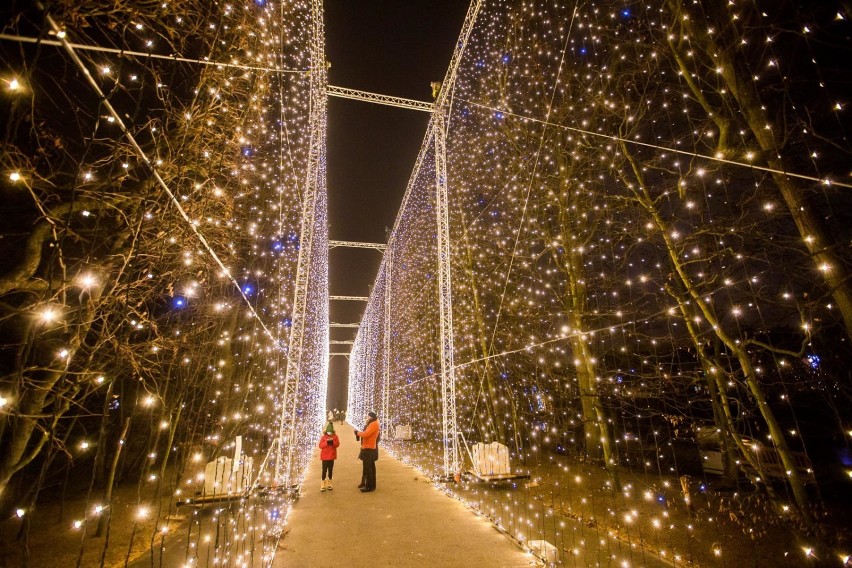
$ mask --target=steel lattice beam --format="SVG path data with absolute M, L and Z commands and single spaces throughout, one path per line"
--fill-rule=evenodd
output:
M 354 241 L 329 240 L 329 248 L 341 247 L 354 248 L 374 249 L 376 250 L 383 251 L 386 249 L 386 245 L 382 243 L 358 242 Z
M 333 322 L 329 324 L 329 327 L 334 328 L 355 328 L 357 329 L 360 325 L 361 324 L 355 323 L 335 323 Z
M 444 472 L 447 477 L 454 475 L 460 471 L 456 406 L 456 393 L 454 359 L 454 334 L 452 304 L 452 296 L 451 253 L 449 227 L 449 204 L 447 180 L 445 134 L 446 123 L 443 110 L 439 109 L 435 114 L 436 124 L 434 135 L 436 190 L 436 208 L 439 285 L 439 301 L 441 364 L 442 371 L 441 378 L 442 409 L 443 413 L 442 428 L 444 451 Z
M 433 108 L 433 104 L 427 102 L 375 93 L 353 89 L 328 85 L 326 91 L 329 96 L 373 103 L 396 107 L 428 112 L 432 112 Z
M 449 228 L 449 205 L 446 154 L 447 113 L 451 104 L 456 75 L 481 5 L 481 0 L 472 2 L 467 13 L 441 89 L 438 95 L 430 124 L 433 131 L 436 183 L 436 220 L 438 239 L 439 305 L 442 377 L 442 400 L 445 474 L 448 478 L 461 472 L 459 445 L 460 439 L 457 425 L 456 406 L 456 386 L 454 362 L 454 334 L 452 304 L 451 252 Z
M 329 340 L 329 344 L 332 345 L 353 345 L 355 341 L 351 340 Z
M 328 300 L 340 300 L 363 301 L 368 301 L 370 297 L 364 296 L 356 296 L 334 295 L 330 295 Z

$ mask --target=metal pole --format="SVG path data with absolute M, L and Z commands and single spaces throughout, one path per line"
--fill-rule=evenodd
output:
M 444 451 L 444 475 L 448 478 L 460 471 L 458 445 L 458 434 L 456 412 L 455 373 L 454 364 L 454 336 L 452 306 L 451 252 L 449 228 L 449 205 L 446 163 L 446 119 L 443 108 L 438 108 L 435 113 L 437 120 L 434 138 L 436 177 L 436 213 L 438 244 L 439 303 L 441 362 L 441 384 L 443 419 L 442 424 Z

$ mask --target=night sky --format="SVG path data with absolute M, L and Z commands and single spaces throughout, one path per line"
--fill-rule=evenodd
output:
M 330 62 L 329 83 L 333 85 L 431 102 L 431 81 L 442 81 L 468 7 L 467 1 L 332 0 L 325 3 L 326 51 Z M 328 155 L 327 172 L 331 239 L 385 243 L 400 204 L 429 119 L 428 113 L 330 97 L 328 104 Z M 330 294 L 367 296 L 375 278 L 382 256 L 377 250 L 336 248 L 330 251 Z M 329 407 L 345 408 L 348 363 L 344 357 L 335 357 L 330 361 Z M 363 313 L 364 302 L 332 301 L 329 316 L 332 322 L 358 323 Z M 331 339 L 353 339 L 356 330 L 351 328 L 332 328 Z M 331 352 L 349 351 L 350 345 L 331 345 Z

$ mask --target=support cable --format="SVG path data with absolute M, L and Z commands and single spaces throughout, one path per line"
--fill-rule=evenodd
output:
M 186 63 L 233 68 L 243 70 L 251 70 L 281 73 L 304 74 L 309 70 L 301 70 L 274 68 L 216 61 L 188 58 L 176 55 L 165 55 L 148 52 L 142 52 L 109 47 L 74 43 L 64 41 L 63 29 L 54 29 L 55 34 L 61 40 L 53 40 L 36 37 L 22 36 L 10 34 L 0 34 L 0 40 L 13 41 L 21 43 L 29 43 L 52 46 L 64 47 L 66 43 L 74 49 L 82 51 L 90 51 L 116 54 L 120 56 L 137 57 L 148 59 L 155 59 Z
M 469 100 L 459 99 L 468 104 L 493 112 L 499 112 L 506 116 L 511 116 L 525 121 L 529 121 L 575 133 L 597 137 L 616 142 L 623 142 L 627 144 L 644 147 L 706 160 L 723 164 L 736 166 L 764 172 L 778 174 L 807 181 L 819 183 L 820 185 L 840 187 L 852 189 L 852 183 L 848 183 L 784 170 L 779 170 L 766 166 L 719 157 L 650 143 L 592 131 L 550 122 L 548 120 L 522 115 Z

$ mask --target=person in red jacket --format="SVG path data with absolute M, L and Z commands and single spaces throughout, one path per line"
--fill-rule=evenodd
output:
M 367 418 L 367 422 L 363 431 L 357 431 L 356 436 L 361 440 L 361 449 L 359 457 L 362 461 L 363 471 L 362 482 L 364 486 L 359 489 L 363 492 L 370 492 L 375 490 L 376 486 L 376 470 L 375 463 L 378 457 L 378 449 L 377 444 L 380 431 L 380 426 L 375 412 L 369 412 Z
M 329 421 L 319 442 L 318 446 L 321 450 L 320 455 L 322 462 L 322 483 L 321 492 L 333 489 L 332 482 L 334 463 L 337 457 L 337 448 L 340 444 L 339 438 L 334 430 L 333 422 Z

